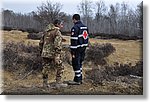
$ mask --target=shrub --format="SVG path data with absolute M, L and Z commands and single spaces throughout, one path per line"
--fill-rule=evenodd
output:
M 8 42 L 4 44 L 3 53 L 3 66 L 4 70 L 10 71 L 11 72 L 15 72 L 17 70 L 25 69 L 25 71 L 29 71 L 33 69 L 34 70 L 38 69 L 40 71 L 42 68 L 42 59 L 40 55 L 40 53 L 39 46 L 35 46 L 34 44 L 34 46 L 31 44 L 30 43 L 26 45 L 25 44 L 21 42 L 17 43 L 12 42 Z M 65 46 L 67 45 L 63 46 L 64 53 L 62 57 L 63 57 L 63 62 L 71 64 L 70 61 L 70 53 L 68 49 L 69 49 L 69 46 Z
M 43 34 L 42 32 L 38 33 L 30 33 L 27 35 L 28 39 L 39 40 L 40 40 Z
M 143 63 L 144 62 L 140 61 L 138 62 L 137 62 L 135 66 L 131 66 L 131 64 L 123 64 L 125 65 L 121 64 L 120 65 L 118 64 L 114 64 L 114 66 L 109 66 L 109 65 L 101 67 L 102 68 L 94 68 L 91 70 L 86 72 L 86 74 L 87 78 L 91 79 L 96 83 L 100 83 L 104 80 L 110 81 L 114 81 L 114 78 L 120 76 L 129 76 L 131 75 L 136 76 L 143 77 Z
M 106 62 L 104 58 L 106 58 L 107 57 L 115 51 L 115 48 L 109 43 L 104 44 L 100 44 L 96 43 L 96 44 L 89 46 L 89 49 L 87 49 L 86 54 L 87 55 L 86 58 L 87 61 L 92 61 L 93 63 L 99 65 L 97 64 L 102 65 L 106 64 Z
M 39 55 L 39 51 L 38 46 L 34 46 L 29 44 L 28 45 L 24 45 L 24 44 L 20 42 L 18 43 L 10 42 L 6 42 L 8 43 L 4 44 L 3 55 L 3 66 L 4 70 L 7 70 L 13 72 L 17 70 L 23 69 L 22 68 L 22 66 L 24 66 L 26 70 L 36 69 L 38 68 L 40 69 L 42 65 L 42 60 L 40 56 Z
M 67 63 L 71 65 L 72 63 L 71 64 L 72 59 L 71 52 L 70 54 L 70 49 L 69 45 L 65 44 L 63 44 L 62 52 L 63 50 L 62 58 L 63 62 Z
M 94 85 L 103 85 L 109 89 L 113 92 L 115 92 L 119 91 L 120 93 L 127 94 L 142 94 L 143 90 L 143 63 L 144 62 L 140 61 L 134 66 L 131 66 L 131 64 L 123 64 L 125 65 L 120 64 L 120 66 L 117 62 L 114 66 L 104 66 L 100 68 L 93 68 L 93 69 L 86 72 L 86 76 L 85 78 L 89 80 L 90 79 Z
M 95 38 L 106 39 L 115 39 L 128 40 L 136 40 L 143 39 L 142 34 L 141 36 L 139 35 L 132 35 L 118 34 L 110 34 L 100 33 L 97 33 L 93 34 L 94 39 Z

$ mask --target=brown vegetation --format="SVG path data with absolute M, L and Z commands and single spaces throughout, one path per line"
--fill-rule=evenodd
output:
M 87 60 L 87 58 L 94 58 L 92 57 L 88 57 L 88 53 L 85 61 L 83 65 L 83 69 L 84 83 L 79 86 L 69 86 L 63 89 L 54 89 L 46 90 L 42 88 L 41 62 L 40 56 L 38 54 L 38 44 L 39 40 L 35 40 L 37 41 L 27 39 L 27 33 L 23 33 L 19 32 L 19 34 L 12 34 L 12 32 L 8 32 L 4 32 L 3 51 L 4 55 L 3 56 L 4 82 L 3 86 L 4 90 L 3 94 L 110 94 L 136 94 L 140 95 L 143 94 L 142 78 L 143 74 L 143 63 L 138 61 L 142 60 L 141 56 L 142 52 L 141 48 L 142 42 L 136 41 L 125 41 L 110 39 L 112 40 L 90 39 L 90 41 L 93 46 L 96 45 L 97 49 L 98 47 L 97 52 L 104 52 L 98 54 L 103 56 L 107 64 L 101 66 L 98 62 L 96 65 L 92 64 L 92 60 L 95 63 L 97 57 L 94 53 L 94 49 L 89 48 L 87 51 L 92 51 L 92 56 L 94 55 L 96 59 L 91 59 Z M 73 70 L 70 64 L 70 54 L 68 48 L 69 41 L 69 37 L 63 36 L 68 41 L 64 43 L 65 59 L 64 63 L 65 67 L 63 81 L 72 80 L 74 75 Z M 55 78 L 55 71 L 50 71 L 49 83 L 54 82 Z M 32 74 L 23 79 L 21 79 L 33 69 L 34 70 Z M 79 93 L 75 93 L 76 90 Z M 18 31 L 13 31 L 14 33 Z

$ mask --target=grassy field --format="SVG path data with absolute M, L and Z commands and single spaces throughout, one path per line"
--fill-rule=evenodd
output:
M 125 41 L 114 39 L 109 40 L 97 39 L 91 38 L 90 41 L 92 44 L 95 43 L 99 43 L 101 44 L 106 43 L 110 43 L 116 48 L 116 52 L 108 57 L 109 64 L 113 64 L 115 62 L 124 63 L 122 64 L 127 63 L 131 63 L 133 64 L 138 61 L 142 59 L 142 43 L 141 41 L 137 41 L 131 40 Z M 26 44 L 31 43 L 29 44 L 38 45 L 39 41 L 40 40 L 32 40 L 27 38 L 27 34 L 29 33 L 23 33 L 20 31 L 13 31 L 7 32 L 9 31 L 4 31 L 3 34 L 3 41 L 6 42 L 12 41 L 15 42 L 24 42 Z M 70 41 L 68 36 L 63 36 L 67 41 L 63 43 L 66 44 L 70 44 Z
M 116 84 L 114 85 L 110 85 L 98 86 L 94 86 L 90 81 L 84 80 L 85 81 L 84 84 L 83 84 L 79 86 L 68 86 L 67 88 L 57 89 L 43 89 L 42 86 L 42 77 L 41 73 L 36 73 L 36 77 L 34 74 L 30 76 L 23 80 L 20 80 L 18 79 L 24 75 L 17 76 L 19 75 L 17 74 L 6 71 L 4 71 L 4 83 L 3 87 L 4 91 L 4 94 L 50 94 L 125 94 L 120 91 L 116 91 L 119 90 L 124 90 L 126 89 L 126 85 L 124 84 L 121 88 L 117 86 Z M 131 40 L 125 41 L 113 39 L 109 40 L 97 39 L 91 38 L 90 40 L 91 44 L 98 43 L 102 44 L 105 43 L 110 43 L 116 48 L 116 52 L 111 55 L 106 59 L 109 65 L 113 65 L 115 61 L 116 62 L 123 64 L 130 63 L 133 65 L 139 61 L 142 60 L 142 43 L 141 41 L 137 41 Z M 27 45 L 30 44 L 34 45 L 38 45 L 39 41 L 40 40 L 35 40 L 27 39 L 27 34 L 29 33 L 18 31 L 3 31 L 3 44 L 13 41 L 14 42 L 22 42 Z M 63 80 L 65 81 L 70 80 L 72 80 L 74 73 L 71 66 L 69 64 L 65 64 L 65 68 Z M 53 82 L 55 77 L 55 73 L 54 72 L 51 72 L 50 76 L 49 74 L 49 83 L 51 83 Z M 63 43 L 65 44 L 69 44 L 70 42 L 68 41 L 70 41 L 68 36 L 63 36 L 67 41 Z M 85 75 L 86 68 L 84 68 L 83 71 L 83 75 Z M 19 70 L 15 72 L 20 74 Z M 111 90 L 114 89 L 113 91 Z

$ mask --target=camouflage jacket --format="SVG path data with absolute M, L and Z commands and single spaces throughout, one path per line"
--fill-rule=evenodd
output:
M 49 24 L 46 29 L 45 32 L 42 37 L 40 41 L 39 45 L 41 52 L 41 57 L 48 58 L 52 58 L 56 55 L 54 54 L 60 54 L 62 49 L 62 37 L 61 32 L 60 32 L 58 27 L 56 27 L 52 24 Z

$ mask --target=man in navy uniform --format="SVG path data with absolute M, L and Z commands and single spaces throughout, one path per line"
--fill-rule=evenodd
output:
M 74 14 L 72 18 L 74 25 L 71 30 L 71 44 L 70 46 L 72 58 L 72 66 L 75 73 L 75 75 L 73 81 L 69 81 L 68 84 L 71 85 L 78 85 L 82 84 L 82 65 L 83 59 L 84 61 L 86 47 L 88 46 L 88 30 L 87 26 L 86 26 L 83 24 L 82 23 L 80 20 L 80 15 L 78 14 Z

